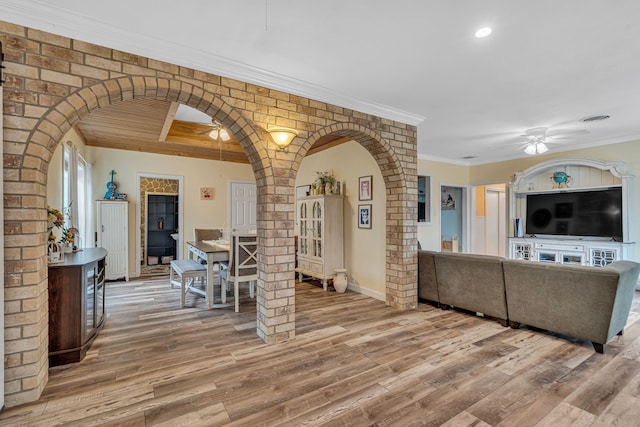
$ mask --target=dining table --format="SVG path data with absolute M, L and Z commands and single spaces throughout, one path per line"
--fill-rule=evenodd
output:
M 219 275 L 215 269 L 217 263 L 229 261 L 230 244 L 228 240 L 201 240 L 199 241 L 188 241 L 187 243 L 189 254 L 189 259 L 200 260 L 206 261 L 207 275 L 206 293 L 205 298 L 208 305 L 215 308 L 214 301 L 214 279 L 217 275 L 217 282 L 220 283 Z M 221 299 L 223 304 L 226 303 L 226 293 L 221 291 Z

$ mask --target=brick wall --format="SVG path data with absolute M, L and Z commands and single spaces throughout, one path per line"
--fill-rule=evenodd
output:
M 259 276 L 257 294 L 257 333 L 268 344 L 295 338 L 295 293 L 293 236 L 295 208 L 294 180 L 303 157 L 317 139 L 328 134 L 346 136 L 362 144 L 376 160 L 384 177 L 387 195 L 386 220 L 387 304 L 400 309 L 416 308 L 417 300 L 417 265 L 416 242 L 417 188 L 416 127 L 239 81 L 87 43 L 0 21 L 0 35 L 5 55 L 4 115 L 5 313 L 5 362 L 6 404 L 10 406 L 38 399 L 47 381 L 47 337 L 46 184 L 49 161 L 65 133 L 91 111 L 113 103 L 139 98 L 150 98 L 180 102 L 212 116 L 235 135 L 249 157 L 258 188 Z M 277 150 L 264 129 L 273 125 L 296 128 L 300 133 L 287 151 Z

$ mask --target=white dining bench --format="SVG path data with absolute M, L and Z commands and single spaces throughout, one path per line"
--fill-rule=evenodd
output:
M 170 282 L 172 289 L 174 285 L 179 285 L 181 289 L 181 306 L 185 307 L 185 299 L 186 293 L 190 291 L 198 294 L 204 296 L 211 308 L 213 298 L 209 299 L 207 293 L 207 288 L 209 285 L 207 282 L 207 267 L 192 259 L 188 259 L 186 260 L 175 260 L 171 261 L 170 278 Z M 195 286 L 195 279 L 200 279 L 201 282 L 205 284 L 204 289 L 200 289 Z M 179 276 L 179 281 L 175 276 Z

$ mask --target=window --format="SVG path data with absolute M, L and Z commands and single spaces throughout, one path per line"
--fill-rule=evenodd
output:
M 91 218 L 92 206 L 91 202 L 92 198 L 91 193 L 91 169 L 89 164 L 77 153 L 77 148 L 70 143 L 64 144 L 63 165 L 63 202 L 66 227 L 76 227 L 79 231 L 75 244 L 77 247 L 89 247 L 93 246 L 93 241 L 91 240 L 92 230 Z
M 431 223 L 431 176 L 418 175 L 418 223 Z

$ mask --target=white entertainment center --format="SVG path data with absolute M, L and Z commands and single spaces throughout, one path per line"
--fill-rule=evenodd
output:
M 509 258 L 533 261 L 598 266 L 605 266 L 617 260 L 632 259 L 635 242 L 632 241 L 632 193 L 633 177 L 625 172 L 621 162 L 604 162 L 588 159 L 567 158 L 553 160 L 541 163 L 523 171 L 515 173 L 514 181 L 510 185 L 510 208 L 512 224 L 518 219 L 521 223 L 522 230 L 526 230 L 527 207 L 527 195 L 532 194 L 557 193 L 603 189 L 620 187 L 622 194 L 622 238 L 620 242 L 606 237 L 539 235 L 527 237 L 523 231 L 522 236 L 517 236 L 515 228 L 511 231 L 509 242 Z M 558 173 L 568 178 L 566 183 L 557 183 L 553 177 Z

